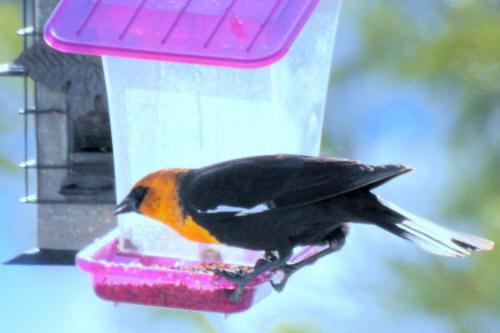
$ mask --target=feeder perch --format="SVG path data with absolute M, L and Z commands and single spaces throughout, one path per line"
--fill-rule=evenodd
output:
M 255 155 L 282 153 L 318 155 L 337 17 L 340 0 L 175 0 L 169 1 L 147 0 L 62 0 L 45 27 L 44 38 L 49 45 L 62 51 L 102 56 L 111 124 L 116 192 L 118 199 L 124 198 L 134 183 L 150 172 L 169 167 L 198 167 L 233 158 Z M 270 291 L 269 274 L 259 277 L 246 287 L 241 303 L 233 303 L 226 294 L 236 286 L 212 273 L 215 268 L 250 270 L 263 253 L 212 245 L 200 245 L 183 239 L 165 226 L 137 214 L 119 215 L 119 229 L 79 253 L 76 264 L 91 274 L 97 295 L 109 300 L 226 313 L 245 310 Z

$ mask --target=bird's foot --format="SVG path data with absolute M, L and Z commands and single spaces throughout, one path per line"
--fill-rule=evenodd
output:
M 237 271 L 235 272 L 223 270 L 216 270 L 215 274 L 222 277 L 227 280 L 236 284 L 237 287 L 229 296 L 232 302 L 238 303 L 241 301 L 245 286 L 255 278 L 264 273 L 272 271 L 277 268 L 284 266 L 291 256 L 291 249 L 286 249 L 286 251 L 278 251 L 278 256 L 274 255 L 271 251 L 266 251 L 264 258 L 260 259 L 256 264 L 253 271 L 249 272 Z
M 273 263 L 279 258 L 270 251 L 266 251 L 263 258 L 260 258 L 256 263 L 254 267 L 254 271 L 247 273 L 240 269 L 233 271 L 218 269 L 215 270 L 215 274 L 222 277 L 231 282 L 238 283 L 247 283 L 259 274 L 255 274 L 255 271 L 264 266 Z
M 215 270 L 215 274 L 222 277 L 227 280 L 236 284 L 236 289 L 232 290 L 228 290 L 228 295 L 230 299 L 233 303 L 240 303 L 242 298 L 245 286 L 254 278 L 250 273 L 246 273 L 240 270 L 233 272 L 234 271 L 219 270 Z
M 255 268 L 253 269 L 256 269 L 266 264 L 268 264 L 274 262 L 279 259 L 273 252 L 269 251 L 265 251 L 264 256 L 263 258 L 258 259 L 255 265 Z
M 231 282 L 235 282 L 236 283 L 244 279 L 247 274 L 243 270 L 239 269 L 235 271 L 231 271 L 219 269 L 216 269 L 214 273 L 219 276 L 223 277 L 225 279 Z

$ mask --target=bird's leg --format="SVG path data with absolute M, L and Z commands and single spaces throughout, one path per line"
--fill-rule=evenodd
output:
M 327 238 L 328 246 L 327 248 L 296 263 L 292 264 L 288 264 L 284 265 L 281 269 L 284 275 L 281 281 L 277 283 L 271 282 L 271 284 L 276 291 L 281 292 L 284 288 L 289 278 L 292 274 L 296 272 L 300 269 L 306 266 L 315 263 L 319 259 L 329 254 L 337 251 L 341 249 L 345 243 L 345 238 L 347 234 L 347 225 L 344 225 L 339 228 L 335 229 Z
M 271 284 L 276 291 L 281 292 L 284 288 L 290 276 L 297 271 L 302 268 L 308 265 L 312 264 L 322 257 L 334 252 L 339 249 L 334 242 L 329 241 L 328 243 L 329 247 L 315 254 L 308 257 L 297 263 L 284 265 L 281 269 L 284 275 L 281 281 L 277 283 L 271 282 Z
M 227 280 L 228 280 L 232 281 L 246 274 L 243 270 L 238 269 L 237 271 L 228 271 L 218 270 L 216 274 L 224 276 Z M 266 263 L 278 260 L 278 257 L 271 251 L 266 250 L 263 257 L 257 260 L 257 261 L 254 266 L 254 269 Z
M 255 267 L 256 268 L 261 265 L 267 262 L 271 262 L 277 260 L 278 260 L 278 258 L 272 251 L 266 250 L 264 254 L 263 258 L 261 258 L 256 262 Z
M 292 248 L 278 251 L 278 257 L 274 256 L 275 260 L 264 261 L 260 259 L 255 266 L 253 271 L 248 273 L 236 275 L 227 272 L 223 270 L 216 270 L 215 273 L 216 274 L 223 277 L 227 280 L 233 282 L 237 285 L 237 288 L 231 293 L 230 298 L 233 302 L 237 303 L 241 301 L 241 297 L 242 297 L 245 286 L 252 280 L 261 274 L 276 269 L 283 267 L 287 262 L 290 258 L 292 254 Z

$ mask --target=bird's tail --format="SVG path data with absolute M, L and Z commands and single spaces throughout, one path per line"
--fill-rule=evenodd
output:
M 445 228 L 434 223 L 407 212 L 393 204 L 377 199 L 383 208 L 382 218 L 378 218 L 375 222 L 378 226 L 404 239 L 411 241 L 423 249 L 429 252 L 437 255 L 455 257 L 463 257 L 475 252 L 492 250 L 494 246 L 494 242 L 486 239 Z

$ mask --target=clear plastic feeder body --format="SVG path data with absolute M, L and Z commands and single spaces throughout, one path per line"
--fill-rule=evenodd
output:
M 322 125 L 339 4 L 338 0 L 321 0 L 319 4 L 285 57 L 270 66 L 254 69 L 244 69 L 108 57 L 103 57 L 104 68 L 110 109 L 115 166 L 116 187 L 118 201 L 126 196 L 132 185 L 147 174 L 162 168 L 177 167 L 198 167 L 225 160 L 246 156 L 281 153 L 316 155 L 319 153 Z M 225 262 L 240 264 L 254 264 L 256 253 L 223 247 L 209 246 L 213 251 L 182 238 L 162 224 L 137 214 L 127 214 L 119 217 L 122 250 L 143 254 L 199 260 L 200 256 L 215 255 Z

